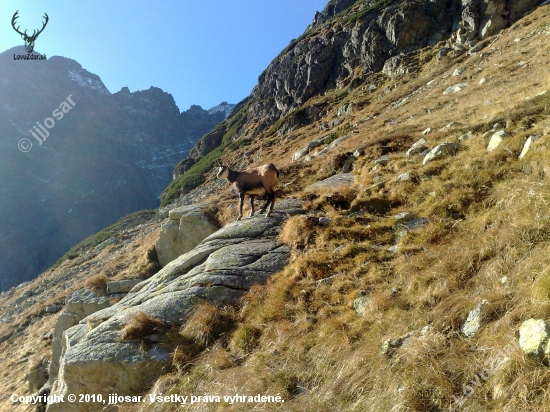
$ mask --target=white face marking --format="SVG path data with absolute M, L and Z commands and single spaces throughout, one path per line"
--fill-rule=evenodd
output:
M 217 178 L 227 178 L 228 174 L 228 172 L 227 167 L 219 167 L 218 169 Z

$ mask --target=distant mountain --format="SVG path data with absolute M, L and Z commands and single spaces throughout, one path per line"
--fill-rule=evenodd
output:
M 226 117 L 228 103 L 223 103 L 207 112 L 198 105 L 181 114 L 171 95 L 155 87 L 132 93 L 126 87 L 112 95 L 98 76 L 85 70 L 74 60 L 58 56 L 43 60 L 14 60 L 13 55 L 26 54 L 22 46 L 0 53 L 0 291 L 32 278 L 52 264 L 74 244 L 112 223 L 122 216 L 136 210 L 156 207 L 161 190 L 170 182 L 172 170 L 198 139 Z

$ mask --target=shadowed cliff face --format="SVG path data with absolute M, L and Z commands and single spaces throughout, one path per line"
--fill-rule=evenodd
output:
M 0 291 L 32 278 L 52 264 L 72 246 L 84 238 L 113 223 L 122 216 L 137 210 L 156 207 L 161 190 L 170 182 L 172 169 L 201 135 L 207 132 L 225 117 L 225 111 L 216 111 L 211 114 L 197 106 L 188 112 L 180 113 L 171 95 L 157 88 L 132 93 L 126 88 L 113 95 L 105 87 L 99 77 L 85 70 L 74 60 L 56 56 L 46 60 L 26 61 L 13 59 L 13 54 L 24 54 L 22 46 L 0 54 L 0 211 Z M 66 101 L 69 96 L 74 105 Z

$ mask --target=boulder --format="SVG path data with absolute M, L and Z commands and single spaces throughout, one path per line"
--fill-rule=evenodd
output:
M 544 320 L 540 319 L 530 319 L 522 323 L 519 330 L 520 337 L 519 338 L 519 345 L 526 354 L 534 360 L 541 361 L 548 358 L 549 352 L 548 343 L 550 330 Z
M 532 143 L 533 143 L 537 141 L 537 137 L 534 135 L 530 135 L 524 144 L 523 148 L 518 158 L 519 160 L 523 159 L 529 150 Z
M 411 157 L 419 154 L 423 152 L 428 149 L 425 145 L 426 145 L 426 141 L 423 137 L 421 139 L 417 141 L 410 147 L 406 153 L 406 156 L 410 158 Z
M 189 317 L 195 304 L 206 302 L 221 306 L 234 304 L 255 284 L 263 283 L 275 272 L 283 268 L 287 264 L 290 254 L 288 246 L 277 244 L 277 237 L 283 223 L 289 215 L 302 213 L 301 201 L 294 199 L 285 199 L 276 203 L 271 217 L 258 216 L 230 223 L 205 239 L 193 249 L 171 262 L 156 274 L 137 285 L 121 300 L 109 308 L 100 311 L 64 332 L 64 350 L 60 364 L 59 378 L 52 389 L 52 394 L 62 395 L 90 393 L 101 394 L 105 397 L 110 393 L 125 395 L 141 394 L 166 370 L 170 363 L 168 351 L 157 344 L 158 339 L 146 336 L 136 341 L 121 341 L 120 332 L 128 322 L 131 315 L 140 312 L 160 320 L 168 327 L 180 327 Z M 95 403 L 79 404 L 66 404 L 50 405 L 49 412 L 68 411 L 98 411 L 103 407 Z M 97 326 L 88 325 L 92 319 Z
M 423 163 L 424 165 L 430 161 L 443 157 L 456 154 L 461 147 L 461 145 L 457 143 L 444 143 L 437 146 L 430 151 L 424 158 Z
M 353 173 L 340 173 L 306 187 L 305 191 L 311 192 L 312 191 L 325 190 L 339 189 L 352 186 L 354 182 L 354 177 Z
M 499 130 L 491 136 L 491 138 L 487 147 L 487 151 L 490 152 L 496 149 L 502 142 L 504 138 L 508 136 L 508 133 L 504 130 Z
M 485 299 L 476 305 L 469 313 L 467 318 L 462 328 L 462 333 L 467 337 L 473 337 L 481 327 L 482 319 L 482 314 L 481 314 L 483 306 L 485 306 L 487 302 Z
M 106 283 L 107 291 L 108 294 L 112 294 L 127 293 L 135 286 L 139 283 L 143 281 L 143 279 L 126 279 L 124 280 L 112 281 Z
M 482 19 L 480 24 L 479 31 L 479 38 L 484 39 L 497 33 L 508 26 L 508 21 L 498 15 L 485 15 Z
M 208 203 L 200 203 L 181 207 L 174 209 L 169 212 L 169 219 L 164 221 L 161 227 L 161 233 L 155 243 L 155 247 L 161 267 L 165 266 L 182 254 L 187 252 L 200 243 L 205 238 L 216 231 L 217 227 L 213 225 L 207 217 L 205 213 Z
M 65 303 L 65 308 L 63 312 L 68 312 L 73 314 L 78 318 L 82 319 L 89 315 L 110 305 L 109 301 L 109 297 L 102 295 L 91 289 L 85 288 L 76 291 L 67 297 Z

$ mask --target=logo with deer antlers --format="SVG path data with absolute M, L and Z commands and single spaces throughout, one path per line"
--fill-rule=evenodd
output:
M 34 45 L 36 40 L 39 35 L 45 28 L 49 20 L 49 18 L 47 14 L 44 15 L 45 20 L 41 29 L 39 30 L 34 30 L 32 35 L 30 37 L 27 33 L 27 29 L 23 32 L 19 31 L 19 26 L 15 28 L 16 20 L 18 17 L 18 11 L 16 11 L 12 18 L 12 26 L 17 33 L 21 35 L 22 39 L 25 41 L 25 47 L 28 53 L 32 53 L 34 49 Z

